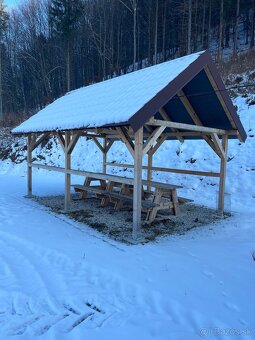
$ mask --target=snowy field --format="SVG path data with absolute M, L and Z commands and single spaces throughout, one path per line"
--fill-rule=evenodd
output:
M 226 336 L 215 336 L 215 338 L 229 338 L 229 332 L 241 333 L 240 339 L 255 339 L 255 318 L 254 313 L 255 297 L 254 290 L 255 262 L 252 258 L 252 253 L 255 249 L 255 218 L 253 213 L 247 211 L 221 223 L 190 232 L 184 236 L 164 238 L 155 243 L 135 246 L 129 246 L 111 241 L 91 229 L 48 213 L 45 209 L 33 202 L 22 197 L 26 186 L 25 177 L 11 176 L 0 176 L 1 193 L 0 200 L 0 257 L 1 261 L 0 274 L 0 311 L 1 339 L 5 339 L 9 334 L 20 339 L 32 339 L 37 335 L 47 339 L 139 339 L 199 339 L 201 334 L 221 331 Z M 61 177 L 40 177 L 42 193 L 57 192 L 62 190 Z
M 255 175 L 255 106 L 248 107 L 243 98 L 238 98 L 239 114 L 249 136 L 245 144 L 239 146 L 239 141 L 230 141 L 229 153 L 227 191 L 231 196 L 232 218 L 202 228 L 194 229 L 182 236 L 169 236 L 144 245 L 131 246 L 115 242 L 86 226 L 70 220 L 61 215 L 55 215 L 33 201 L 23 198 L 26 191 L 25 162 L 15 166 L 9 159 L 0 163 L 0 340 L 9 338 L 27 340 L 36 338 L 49 339 L 162 339 L 179 340 L 208 338 L 221 339 L 255 339 L 255 258 L 255 189 L 254 185 Z M 206 144 L 194 142 L 181 145 L 177 142 L 164 146 L 155 158 L 155 165 L 216 171 L 219 165 Z M 155 179 L 182 184 L 185 188 L 183 194 L 199 203 L 214 207 L 217 188 L 217 180 L 193 177 L 155 173 Z M 39 171 L 34 172 L 34 194 L 51 195 L 63 194 L 63 175 Z M 75 152 L 74 167 L 82 168 L 93 157 L 95 163 L 89 165 L 91 170 L 101 170 L 101 155 L 94 145 L 84 142 Z M 130 158 L 124 148 L 117 145 L 112 149 L 110 160 L 130 162 Z M 50 159 L 57 165 L 62 165 L 63 159 L 60 149 L 53 145 L 54 157 Z M 40 162 L 49 162 L 50 153 L 45 152 L 46 158 Z M 124 175 L 133 175 L 127 170 Z M 113 173 L 120 173 L 114 168 Z

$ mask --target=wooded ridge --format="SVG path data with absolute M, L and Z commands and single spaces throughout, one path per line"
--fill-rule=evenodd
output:
M 254 44 L 255 0 L 88 0 L 25 0 L 17 7 L 8 11 L 0 0 L 0 37 L 1 41 L 0 98 L 0 115 L 5 121 L 12 115 L 28 115 L 43 107 L 70 90 L 161 62 L 204 49 L 211 50 L 215 60 L 220 61 L 227 52 L 229 57 L 235 57 L 240 48 L 251 49 Z

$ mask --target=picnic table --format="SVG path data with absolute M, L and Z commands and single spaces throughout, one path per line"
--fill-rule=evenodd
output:
M 105 179 L 102 179 L 102 174 L 93 173 L 93 175 L 86 177 L 83 185 L 77 184 L 73 185 L 75 191 L 80 193 L 80 198 L 85 199 L 90 191 L 93 193 L 101 200 L 101 206 L 105 206 L 113 202 L 115 210 L 120 210 L 124 204 L 133 204 L 133 189 L 134 179 L 112 175 L 105 175 Z M 163 210 L 170 210 L 171 214 L 178 216 L 180 210 L 179 206 L 179 202 L 177 194 L 177 189 L 182 188 L 181 186 L 153 181 L 142 180 L 142 210 L 146 212 L 146 221 L 150 223 L 156 218 L 158 211 Z M 145 186 L 151 190 L 144 190 Z M 97 185 L 94 184 L 98 181 Z

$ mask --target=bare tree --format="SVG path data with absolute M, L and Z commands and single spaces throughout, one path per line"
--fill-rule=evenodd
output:
M 192 0 L 189 0 L 188 7 L 188 32 L 187 49 L 187 53 L 190 54 L 191 52 L 191 36 L 192 20 Z
M 125 4 L 127 3 L 122 0 L 118 0 L 133 14 L 133 70 L 136 70 L 137 52 L 137 0 L 129 0 L 129 5 Z
M 236 13 L 234 29 L 234 40 L 233 51 L 233 55 L 235 56 L 237 52 L 237 47 L 238 31 L 239 18 L 240 10 L 240 0 L 236 0 Z
M 220 5 L 220 16 L 219 33 L 218 48 L 217 59 L 218 61 L 222 58 L 222 54 L 223 36 L 223 30 L 224 12 L 224 0 L 221 0 Z

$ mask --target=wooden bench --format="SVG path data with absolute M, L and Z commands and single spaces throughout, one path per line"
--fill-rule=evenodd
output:
M 86 198 L 88 192 L 94 192 L 101 201 L 101 205 L 105 206 L 110 203 L 114 203 L 116 211 L 117 210 L 121 209 L 124 203 L 133 203 L 133 190 L 134 180 L 131 178 L 104 174 L 104 178 L 101 174 L 93 173 L 93 177 L 86 177 L 83 185 L 73 185 L 75 191 L 81 193 L 81 198 Z M 177 189 L 182 188 L 181 186 L 158 182 L 154 181 L 142 180 L 142 208 L 147 214 L 146 221 L 150 223 L 154 220 L 159 210 L 169 209 L 173 215 L 179 215 L 179 203 L 177 195 Z M 154 189 L 156 190 L 149 191 L 143 190 L 143 185 Z M 100 185 L 92 185 L 90 184 L 95 181 L 99 181 Z
M 111 197 L 117 200 L 121 200 L 131 203 L 133 202 L 133 200 L 132 196 L 129 196 L 121 194 L 117 192 L 112 192 L 101 189 L 95 186 L 75 185 L 73 185 L 75 191 L 80 192 L 84 192 L 84 191 L 88 192 L 92 192 L 98 194 L 103 198 L 107 196 Z M 148 200 L 142 200 L 142 207 L 147 208 L 152 208 L 156 207 L 156 204 Z

